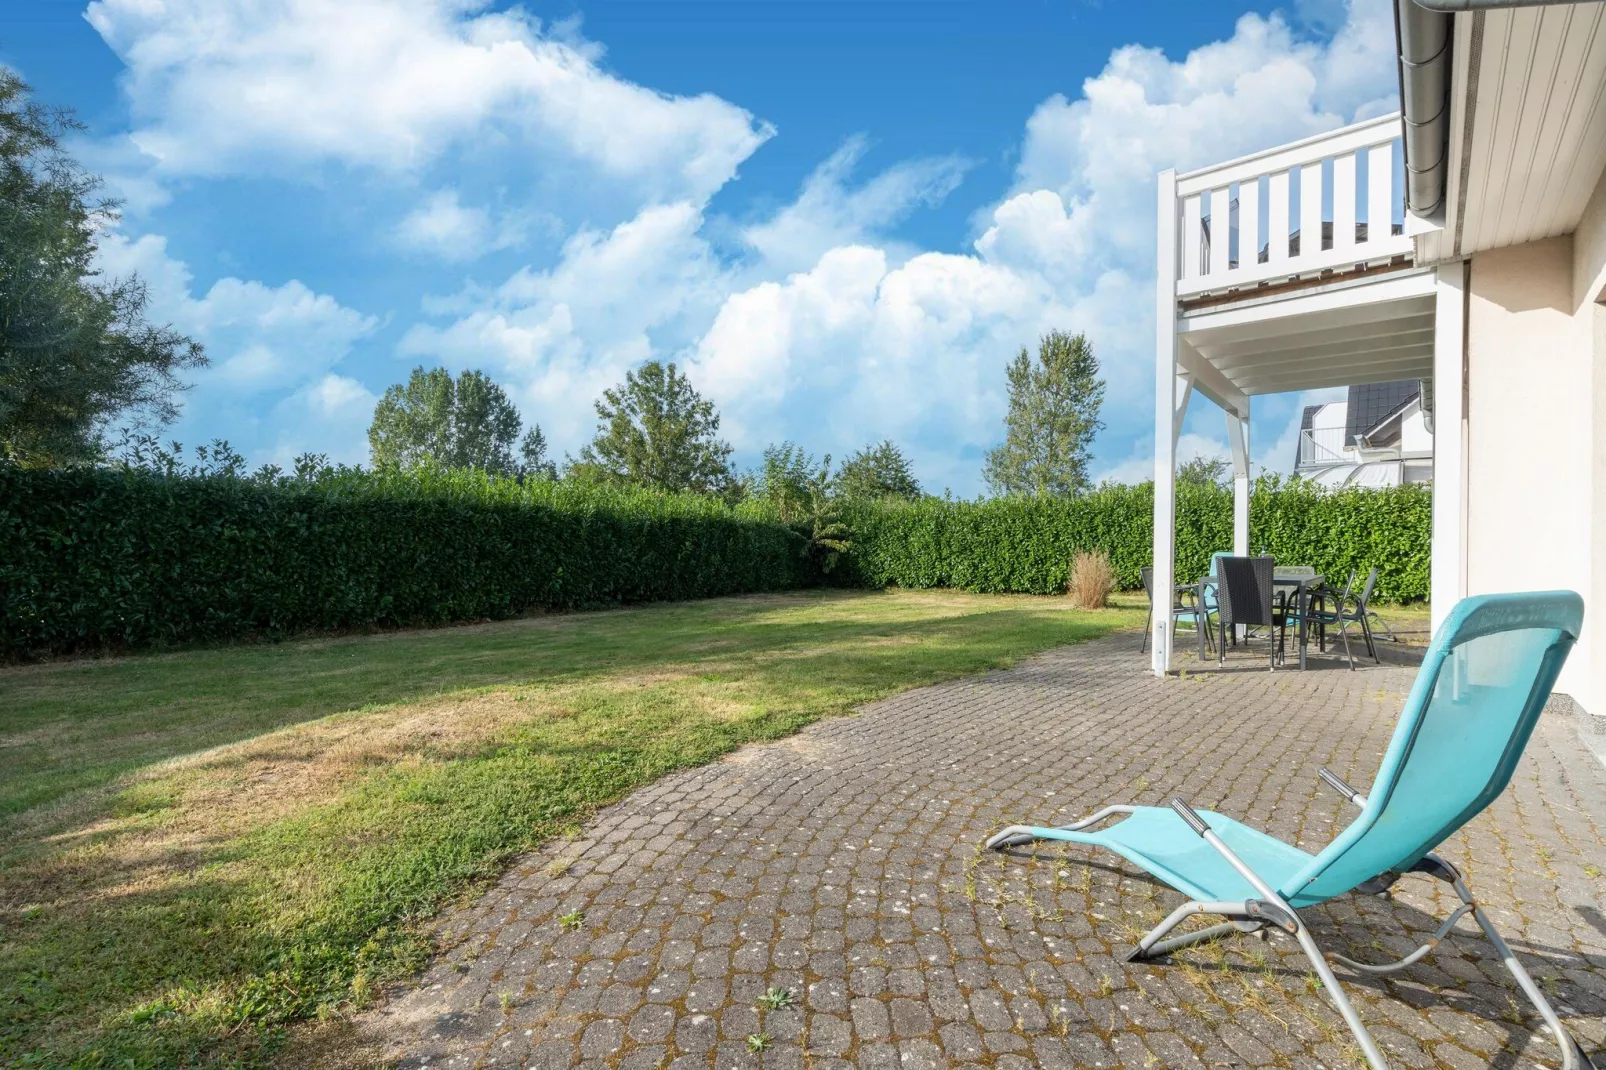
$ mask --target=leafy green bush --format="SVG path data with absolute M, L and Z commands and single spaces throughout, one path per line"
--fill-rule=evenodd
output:
M 463 471 L 367 472 L 345 470 L 314 481 L 194 478 L 145 472 L 83 469 L 38 471 L 0 465 L 0 654 L 16 654 L 286 635 L 298 632 L 506 617 L 533 609 L 669 600 L 795 587 L 816 581 L 802 534 L 751 509 L 733 509 L 715 498 L 543 481 L 525 483 Z
M 854 544 L 839 581 L 867 586 L 956 587 L 982 592 L 1056 593 L 1065 590 L 1071 558 L 1077 550 L 1102 550 L 1109 555 L 1122 588 L 1140 587 L 1140 571 L 1152 558 L 1152 483 L 1133 486 L 1107 485 L 1081 497 L 1017 497 L 971 502 L 930 499 L 907 505 L 891 503 L 850 508 L 846 516 Z M 1425 486 L 1331 491 L 1303 482 L 1282 483 L 1270 476 L 1259 481 L 1251 501 L 1251 548 L 1291 563 L 1309 564 L 1340 581 L 1352 569 L 1380 568 L 1378 598 L 1399 601 L 1427 598 L 1431 536 L 1431 490 Z M 1177 487 L 1177 576 L 1194 578 L 1207 572 L 1210 553 L 1232 547 L 1232 490 L 1209 484 Z
M 505 617 L 535 609 L 560 609 L 795 588 L 821 582 L 826 557 L 810 550 L 810 528 L 781 522 L 773 506 L 755 500 L 733 508 L 715 498 L 573 482 L 526 482 L 461 471 L 367 472 L 345 469 L 310 478 L 263 479 L 87 469 L 39 471 L 0 466 L 0 655 L 9 656 Z M 1106 486 L 1079 498 L 1020 497 L 980 501 L 859 501 L 844 506 L 847 548 L 829 581 L 850 586 L 956 587 L 981 592 L 1063 592 L 1076 550 L 1105 551 L 1123 588 L 1136 588 L 1151 555 L 1152 485 Z M 1428 594 L 1431 497 L 1427 487 L 1327 492 L 1310 485 L 1265 479 L 1251 502 L 1251 546 L 1339 577 L 1377 565 L 1383 599 L 1416 600 Z M 1212 484 L 1178 487 L 1178 576 L 1201 576 L 1212 552 L 1231 544 L 1231 492 Z

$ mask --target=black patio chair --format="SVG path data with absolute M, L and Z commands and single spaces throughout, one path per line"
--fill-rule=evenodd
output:
M 1273 669 L 1279 663 L 1286 632 L 1286 611 L 1276 596 L 1274 578 L 1274 560 L 1271 556 L 1251 557 L 1222 556 L 1217 559 L 1219 640 L 1218 663 L 1224 664 L 1228 633 L 1239 626 L 1250 627 L 1268 628 L 1269 662 Z
M 1188 621 L 1197 629 L 1202 627 L 1208 645 L 1214 650 L 1209 621 L 1210 611 L 1207 607 L 1201 611 L 1198 604 L 1198 585 L 1186 584 L 1176 586 L 1173 593 L 1171 614 L 1173 633 L 1178 620 Z M 1140 570 L 1143 585 L 1149 601 L 1149 608 L 1140 651 L 1146 651 L 1152 625 L 1155 602 L 1153 578 L 1153 568 L 1144 567 Z
M 1341 593 L 1324 592 L 1321 598 L 1315 601 L 1307 619 L 1307 626 L 1314 625 L 1319 629 L 1320 648 L 1325 650 L 1326 629 L 1330 626 L 1338 627 L 1350 668 L 1355 669 L 1355 661 L 1348 638 L 1347 627 L 1352 624 L 1359 625 L 1368 652 L 1380 665 L 1380 660 L 1371 633 L 1369 621 L 1369 602 L 1377 583 L 1378 571 L 1375 567 L 1370 570 L 1360 594 L 1352 595 L 1356 573 L 1353 569 Z M 1332 598 L 1331 609 L 1326 603 L 1330 594 Z

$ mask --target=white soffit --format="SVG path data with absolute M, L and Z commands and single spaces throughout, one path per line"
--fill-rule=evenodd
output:
M 1252 395 L 1432 377 L 1435 303 L 1434 276 L 1430 271 L 1413 273 L 1340 291 L 1286 299 L 1254 307 L 1198 312 L 1181 317 L 1178 334 L 1185 350 L 1179 359 L 1181 369 L 1218 383 L 1217 393 L 1239 392 Z M 1208 372 L 1198 366 L 1201 361 L 1209 365 Z
M 1489 10 L 1456 16 L 1454 98 L 1446 228 L 1439 251 L 1453 257 L 1573 232 L 1606 164 L 1606 2 Z

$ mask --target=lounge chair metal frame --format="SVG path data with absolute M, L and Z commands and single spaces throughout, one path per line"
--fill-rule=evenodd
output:
M 1238 932 L 1267 934 L 1277 928 L 1294 937 L 1374 1070 L 1387 1070 L 1388 1064 L 1332 971 L 1333 962 L 1374 976 L 1402 971 L 1432 952 L 1464 916 L 1471 915 L 1559 1044 L 1565 1070 L 1582 1070 L 1591 1064 L 1544 995 L 1474 897 L 1458 869 L 1431 850 L 1485 807 L 1504 789 L 1582 622 L 1582 599 L 1568 591 L 1534 595 L 1496 595 L 1462 600 L 1435 638 L 1379 771 L 1372 800 L 1323 767 L 1318 776 L 1362 812 L 1320 855 L 1311 856 L 1221 815 L 1197 812 L 1179 797 L 1168 808 L 1113 804 L 1075 823 L 1054 828 L 1014 825 L 988 838 L 986 848 L 998 850 L 1043 839 L 1082 843 L 1114 850 L 1190 897 L 1136 943 L 1127 961 L 1145 961 Z M 1522 630 L 1556 637 L 1548 646 L 1527 649 L 1532 681 L 1504 744 L 1482 753 L 1491 766 L 1488 780 L 1476 793 L 1450 792 L 1462 809 L 1421 839 L 1421 832 L 1400 832 L 1397 819 L 1386 832 L 1378 832 L 1378 820 L 1400 794 L 1405 806 L 1422 781 L 1415 778 L 1403 789 L 1419 737 L 1442 694 L 1472 694 L 1480 686 L 1454 652 L 1458 645 Z M 1426 942 L 1396 962 L 1365 964 L 1321 949 L 1297 911 L 1347 893 L 1384 894 L 1407 873 L 1419 873 L 1450 884 L 1462 902 Z M 1226 862 L 1241 881 L 1176 842 L 1187 834 L 1172 824 L 1177 818 Z M 1380 851 L 1389 852 L 1402 842 L 1409 844 L 1388 867 L 1366 880 L 1351 876 Z M 1298 870 L 1275 878 L 1256 871 L 1222 835 L 1236 840 L 1242 850 L 1276 868 Z M 1224 921 L 1180 936 L 1167 935 L 1194 915 L 1210 915 Z M 1491 705 L 1503 715 L 1526 678 L 1518 669 L 1512 686 Z M 1210 885 L 1254 891 L 1243 898 L 1213 898 L 1206 894 Z M 1417 775 L 1441 776 L 1431 756 L 1420 759 Z M 1106 832 L 1089 831 L 1118 815 L 1126 818 Z M 1131 820 L 1137 831 L 1122 838 L 1115 833 Z M 1166 849 L 1150 849 L 1145 838 Z

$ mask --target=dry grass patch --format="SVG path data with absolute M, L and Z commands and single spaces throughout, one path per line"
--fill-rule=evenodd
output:
M 56 676 L 34 669 L 0 765 L 31 754 L 34 787 L 0 786 L 0 950 L 0 1063 L 160 1066 L 261 1063 L 275 1049 L 288 1022 L 344 1016 L 427 957 L 426 921 L 443 901 L 497 875 L 506 859 L 572 827 L 594 809 L 671 770 L 706 762 L 904 688 L 1004 665 L 1026 653 L 1099 634 L 1136 614 L 1078 615 L 1052 600 L 902 592 L 773 596 L 398 635 L 65 665 Z M 29 800 L 53 770 L 79 784 Z M 403 701 L 375 702 L 372 696 L 423 691 Z

